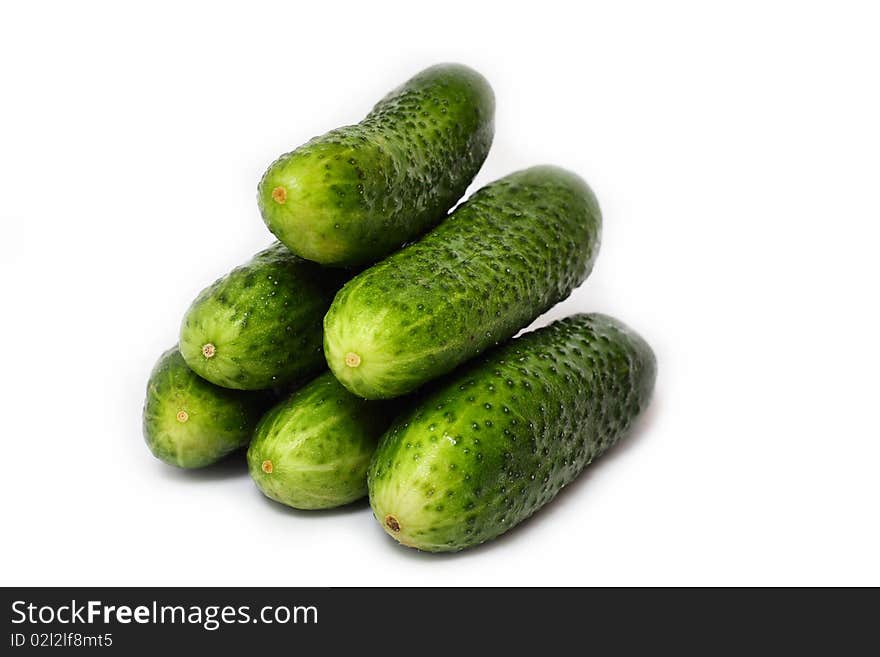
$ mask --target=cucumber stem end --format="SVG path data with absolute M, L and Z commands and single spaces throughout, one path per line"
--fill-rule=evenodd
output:
M 400 526 L 399 522 L 395 516 L 391 514 L 387 514 L 384 521 L 386 527 L 390 530 L 395 533 L 400 533 Z

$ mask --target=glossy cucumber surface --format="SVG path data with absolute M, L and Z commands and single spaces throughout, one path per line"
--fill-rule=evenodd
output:
M 370 402 L 352 395 L 327 371 L 277 405 L 261 420 L 248 450 L 249 471 L 258 488 L 269 498 L 298 509 L 322 509 L 341 506 L 367 495 L 366 470 L 379 438 L 392 421 L 391 410 L 386 402 Z
M 424 391 L 419 404 L 398 418 L 380 442 L 369 469 L 369 495 L 374 514 L 387 533 L 404 545 L 432 552 L 455 551 L 477 545 L 502 534 L 540 509 L 594 460 L 624 436 L 650 401 L 656 375 L 656 358 L 647 343 L 623 323 L 601 314 L 575 315 L 522 336 L 490 352 Z
M 209 383 L 191 371 L 175 346 L 164 353 L 157 362 L 148 381 L 146 399 L 143 411 L 143 428 L 145 440 L 154 456 L 166 463 L 183 468 L 197 468 L 209 465 L 247 444 L 263 412 L 271 402 L 271 393 L 229 390 Z
M 356 276 L 338 292 L 324 320 L 324 349 L 327 363 L 339 380 L 353 393 L 371 399 L 396 397 L 411 391 L 513 335 L 571 293 L 588 275 L 599 250 L 602 217 L 594 194 L 579 176 L 557 167 L 539 166 L 512 174 L 481 188 L 428 235 Z
M 324 369 L 322 349 L 322 319 L 336 292 L 350 275 L 342 270 L 326 269 L 295 255 L 277 241 L 244 265 L 233 270 L 200 293 L 184 316 L 180 332 L 180 350 L 188 365 L 200 376 L 217 385 L 234 389 L 253 390 L 286 385 L 309 378 Z
M 494 95 L 482 75 L 462 65 L 443 64 L 422 71 L 381 100 L 361 123 L 333 130 L 280 157 L 267 170 L 258 186 L 258 203 L 266 225 L 286 246 L 302 257 L 323 264 L 339 266 L 361 265 L 380 259 L 440 221 L 465 192 L 487 156 L 494 133 Z

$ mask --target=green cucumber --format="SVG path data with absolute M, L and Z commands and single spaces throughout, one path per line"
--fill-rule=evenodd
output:
M 258 487 L 267 497 L 297 509 L 322 509 L 340 506 L 361 498 L 367 494 L 366 470 L 379 438 L 391 422 L 386 403 L 368 402 L 351 394 L 339 384 L 330 372 L 326 372 L 277 405 L 261 420 L 247 453 L 250 474 Z
M 362 122 L 331 131 L 280 157 L 265 173 L 258 187 L 258 202 L 265 224 L 288 248 L 304 258 L 327 265 L 344 266 L 364 264 L 379 259 L 439 222 L 466 190 L 488 154 L 494 132 L 494 95 L 483 76 L 462 65 L 440 65 L 424 70 L 382 99 Z
M 591 462 L 620 439 L 649 401 L 656 376 L 656 360 L 645 341 L 622 323 L 603 314 L 575 315 L 513 340 L 473 362 L 427 391 L 416 406 L 401 416 L 383 437 L 369 468 L 369 496 L 375 516 L 390 535 L 405 545 L 432 552 L 461 550 L 490 540 L 527 518 L 549 501 Z
M 164 353 L 157 362 L 150 376 L 143 413 L 143 427 L 146 443 L 155 457 L 168 464 L 184 468 L 197 468 L 209 465 L 247 444 L 262 414 L 270 401 L 268 393 L 236 391 L 213 385 L 192 372 L 175 346 Z
M 336 292 L 350 274 L 337 270 L 328 270 L 297 257 L 277 241 L 244 265 L 235 269 L 199 294 L 183 318 L 180 335 L 180 350 L 187 363 L 198 375 L 215 384 L 234 389 L 253 390 L 286 385 L 316 374 L 324 367 L 321 321 Z
M 351 392 L 366 398 L 392 398 L 410 391 L 510 337 L 571 293 L 590 273 L 600 244 L 601 216 L 596 199 L 582 178 L 556 167 L 541 166 L 514 173 L 479 190 L 428 235 L 353 278 L 338 293 L 324 320 L 324 350 L 330 369 Z

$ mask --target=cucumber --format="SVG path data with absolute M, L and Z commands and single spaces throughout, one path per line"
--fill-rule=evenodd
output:
M 215 384 L 234 389 L 253 390 L 286 385 L 313 375 L 324 368 L 321 321 L 337 290 L 350 275 L 340 270 L 327 270 L 294 255 L 279 242 L 255 255 L 249 263 L 237 268 L 201 292 L 186 313 L 180 330 L 180 350 L 187 363 L 198 375 Z
M 344 266 L 364 264 L 381 258 L 437 223 L 461 197 L 487 157 L 494 133 L 494 95 L 483 76 L 462 65 L 440 65 L 424 70 L 381 100 L 361 123 L 333 130 L 280 157 L 268 168 L 258 187 L 258 203 L 264 220 L 271 232 L 294 252 L 307 259 L 327 265 Z
M 324 320 L 324 351 L 333 374 L 353 393 L 366 398 L 388 398 L 405 394 L 492 346 L 506 340 L 566 296 L 588 276 L 600 245 L 601 217 L 597 201 L 584 181 L 574 174 L 555 167 L 541 166 L 514 173 L 479 190 L 427 236 L 351 279 L 336 296 Z
M 487 354 L 431 388 L 412 409 L 402 415 L 382 438 L 369 469 L 369 496 L 375 516 L 389 534 L 404 545 L 433 552 L 462 550 L 496 537 L 531 515 L 549 501 L 591 462 L 620 439 L 650 400 L 657 367 L 653 352 L 644 340 L 622 323 L 603 314 L 575 315 L 513 340 Z
M 261 416 L 271 401 L 268 392 L 248 392 L 231 390 L 214 385 L 197 376 L 186 364 L 176 346 L 162 354 L 150 376 L 143 413 L 143 427 L 146 443 L 155 457 L 168 464 L 184 468 L 197 468 L 209 465 L 247 444 Z
M 346 504 L 367 495 L 366 470 L 379 438 L 391 422 L 386 403 L 365 401 L 353 395 L 340 385 L 330 372 L 326 372 L 269 411 L 259 424 L 247 453 L 250 474 L 259 489 L 269 498 L 298 509 L 326 509 Z

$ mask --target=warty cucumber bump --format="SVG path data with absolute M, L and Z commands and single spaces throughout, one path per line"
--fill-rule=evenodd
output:
M 487 156 L 494 133 L 494 96 L 488 82 L 477 72 L 463 65 L 443 64 L 426 69 L 384 97 L 360 123 L 333 130 L 280 157 L 267 170 L 258 187 L 258 203 L 266 225 L 283 243 L 300 256 L 326 265 L 345 266 L 365 264 L 381 258 L 441 220 L 464 193 Z
M 368 471 L 369 493 L 374 515 L 388 534 L 405 545 L 432 552 L 455 551 L 477 545 L 502 534 L 540 509 L 594 460 L 624 436 L 650 401 L 656 375 L 656 358 L 647 343 L 623 323 L 602 314 L 575 315 L 518 338 L 490 352 L 425 391 L 419 403 L 398 418 L 381 440 Z
M 513 173 L 480 189 L 426 236 L 356 276 L 338 292 L 324 320 L 324 351 L 329 366 L 340 381 L 355 394 L 370 399 L 395 397 L 409 392 L 510 337 L 571 293 L 590 273 L 600 245 L 601 216 L 598 204 L 588 185 L 579 176 L 554 166 L 540 166 Z
M 388 427 L 393 417 L 389 402 L 366 401 L 349 393 L 330 372 L 325 372 L 278 404 L 260 421 L 247 452 L 249 471 L 258 488 L 269 498 L 298 509 L 323 509 L 337 507 L 364 497 L 367 493 L 366 470 L 379 438 Z
M 229 388 L 251 390 L 282 386 L 311 377 L 325 367 L 322 349 L 322 319 L 336 292 L 350 275 L 343 270 L 327 269 L 296 256 L 280 243 L 276 242 L 244 265 L 233 270 L 200 293 L 184 316 L 180 333 L 180 350 L 188 365 L 198 374 L 212 383 Z
M 143 414 L 143 428 L 145 441 L 155 457 L 168 464 L 183 468 L 197 468 L 209 465 L 247 444 L 262 414 L 273 400 L 269 391 L 254 392 L 231 390 L 214 385 L 195 374 L 186 364 L 176 345 L 161 355 L 149 378 Z

